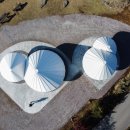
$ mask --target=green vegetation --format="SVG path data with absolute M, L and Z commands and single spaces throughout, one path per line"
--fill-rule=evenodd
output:
M 102 118 L 103 114 L 103 108 L 101 106 L 99 101 L 98 100 L 94 100 L 96 101 L 91 102 L 91 114 L 93 118 Z
M 119 80 L 119 81 L 115 86 L 113 92 L 114 94 L 118 94 L 128 92 L 130 92 L 130 74 L 129 72 L 126 76 L 126 77 L 123 78 Z
M 0 16 L 5 13 L 9 12 L 12 14 L 14 13 L 13 10 L 16 6 L 16 4 L 21 3 L 28 2 L 28 4 L 23 10 L 18 12 L 14 18 L 8 23 L 6 24 L 16 24 L 22 21 L 32 19 L 39 18 L 52 15 L 60 15 L 71 14 L 76 13 L 91 14 L 109 17 L 115 19 L 122 21 L 128 24 L 130 24 L 130 11 L 129 0 L 69 0 L 69 3 L 67 7 L 64 7 L 64 0 L 48 0 L 47 4 L 42 8 L 41 9 L 42 1 L 43 0 L 6 0 L 1 3 L 0 4 Z M 128 72 L 123 78 L 119 80 L 111 90 L 102 98 L 98 100 L 91 100 L 73 117 L 71 119 L 67 124 L 62 130 L 85 130 L 90 129 L 100 121 L 104 116 L 112 111 L 116 105 L 124 101 L 125 97 L 130 90 L 130 68 Z
M 98 124 L 100 120 L 104 118 L 107 114 L 111 113 L 116 106 L 125 100 L 126 96 L 130 91 L 130 68 L 127 73 L 115 84 L 105 96 L 99 99 L 90 100 L 86 105 L 73 117 L 72 118 L 61 130 L 80 130 L 76 128 L 82 128 L 84 130 L 91 129 Z

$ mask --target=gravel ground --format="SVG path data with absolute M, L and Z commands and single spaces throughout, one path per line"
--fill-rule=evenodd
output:
M 114 20 L 97 16 L 87 16 L 79 14 L 69 15 L 63 17 L 57 16 L 47 17 L 43 19 L 37 19 L 30 21 L 26 21 L 19 24 L 15 26 L 5 26 L 1 28 L 0 33 L 0 52 L 1 52 L 8 47 L 15 44 L 15 43 L 27 40 L 32 40 L 43 41 L 52 44 L 60 49 L 65 45 L 65 47 L 70 49 L 66 55 L 69 56 L 73 53 L 70 53 L 71 49 L 69 47 L 74 45 L 78 43 L 82 40 L 89 37 L 94 36 L 94 37 L 98 36 L 114 36 L 115 40 L 120 33 L 126 33 L 130 37 L 128 32 L 130 31 L 130 26 Z M 68 120 L 75 113 L 81 109 L 81 107 L 85 105 L 87 101 L 91 98 L 98 98 L 103 96 L 111 87 L 122 75 L 127 70 L 128 64 L 122 70 L 121 68 L 115 76 L 114 76 L 112 80 L 107 83 L 101 91 L 97 91 L 90 81 L 83 75 L 76 79 L 69 82 L 67 86 L 48 104 L 38 113 L 33 115 L 28 114 L 24 112 L 1 90 L 0 91 L 0 130 L 57 130 L 61 128 Z M 122 46 L 127 46 L 123 42 Z M 125 56 L 126 53 L 121 53 Z M 120 44 L 122 43 L 117 40 Z M 129 58 L 128 52 L 127 57 Z M 130 39 L 128 37 L 127 41 Z

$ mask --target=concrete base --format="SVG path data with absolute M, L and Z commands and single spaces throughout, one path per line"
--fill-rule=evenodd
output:
M 19 83 L 13 83 L 6 81 L 0 74 L 0 85 L 2 90 L 5 91 L 6 94 L 22 109 L 26 112 L 29 113 L 35 113 L 39 111 L 49 102 L 56 96 L 67 83 L 68 82 L 64 82 L 60 88 L 54 91 L 46 93 L 37 92 L 30 88 L 25 82 Z M 43 42 L 33 41 L 24 41 L 26 42 L 21 42 L 12 46 L 8 48 L 3 52 L 0 55 L 0 61 L 3 57 L 3 56 L 10 52 L 19 51 L 21 51 L 26 54 L 30 54 L 28 53 L 34 48 L 38 46 L 42 46 L 47 48 L 51 48 L 57 50 L 55 47 L 49 44 Z M 40 102 L 36 103 L 31 107 L 28 105 L 33 101 L 38 101 L 36 100 L 41 100 Z M 70 67 L 68 59 L 66 59 L 68 64 L 66 64 Z M 63 56 L 62 52 L 59 53 Z
M 109 36 L 113 36 L 119 32 L 122 31 L 130 32 L 130 26 L 129 26 L 118 21 L 106 18 L 95 16 L 89 16 L 78 14 L 73 15 L 45 17 L 47 18 L 31 20 L 23 22 L 15 26 L 5 26 L 1 28 L 0 33 L 0 52 L 17 43 L 23 41 L 33 40 L 42 41 L 50 44 L 61 50 L 69 59 L 73 55 L 73 51 L 68 51 L 71 49 L 70 47 L 74 46 L 82 40 L 91 37 Z M 0 129 L 5 130 L 57 130 L 61 128 L 68 120 L 85 105 L 90 98 L 98 98 L 103 96 L 127 70 L 127 68 L 118 71 L 114 77 L 108 82 L 104 86 L 100 91 L 96 90 L 92 82 L 83 75 L 77 75 L 74 80 L 73 78 L 66 79 L 67 83 L 69 80 L 69 83 L 44 107 L 42 105 L 40 106 L 44 108 L 41 111 L 33 115 L 23 112 L 6 94 L 5 95 L 1 89 L 0 94 Z M 77 70 L 76 65 L 75 67 L 74 63 L 72 69 Z M 33 100 L 33 95 L 31 92 L 27 94 L 32 96 Z M 21 100 L 26 99 L 22 95 Z M 2 82 L 0 86 L 4 84 Z M 66 54 L 65 52 L 66 49 Z
M 0 84 L 1 88 L 10 98 L 16 102 L 18 106 L 26 112 L 29 113 L 34 113 L 38 112 L 48 103 L 67 85 L 69 81 L 64 81 L 64 82 L 60 88 L 54 91 L 46 93 L 43 93 L 37 92 L 30 88 L 25 82 L 19 83 L 11 83 L 7 81 L 0 75 Z M 67 70 L 68 72 L 66 76 L 66 79 L 69 79 L 75 77 L 76 74 L 80 72 L 84 74 L 89 81 L 95 86 L 95 89 L 102 89 L 106 83 L 112 79 L 116 73 L 116 72 L 108 79 L 104 81 L 97 81 L 90 78 L 83 72 L 82 65 L 82 59 L 84 54 L 87 50 L 88 48 L 92 46 L 94 41 L 97 38 L 95 37 L 90 37 L 82 42 L 75 48 L 72 59 L 72 63 L 71 65 L 69 59 L 65 56 L 64 56 L 66 60 L 64 61 L 68 61 L 67 64 Z M 14 45 L 8 48 L 3 52 L 2 52 L 0 56 L 0 61 L 4 55 L 10 52 L 17 51 L 21 51 L 28 54 L 31 50 L 32 49 L 38 46 L 50 47 L 59 51 L 58 49 L 51 45 L 43 42 L 33 41 L 24 41 L 26 42 L 21 42 Z M 41 101 L 34 104 L 34 105 L 30 107 L 29 104 L 33 101 L 37 101 L 39 100 Z M 63 56 L 62 52 L 59 53 Z

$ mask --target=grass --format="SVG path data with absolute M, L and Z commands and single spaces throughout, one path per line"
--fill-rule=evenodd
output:
M 103 4 L 101 0 L 86 0 L 88 1 L 84 1 L 84 5 L 80 7 L 80 11 L 84 13 L 85 14 L 93 14 L 97 15 L 108 14 L 112 14 L 110 15 L 114 14 L 117 14 L 119 10 L 118 9 L 114 9 L 112 10 L 111 8 L 107 7 Z
M 116 106 L 125 100 L 126 95 L 130 92 L 130 68 L 127 73 L 115 84 L 105 96 L 100 99 L 96 100 L 98 99 L 91 100 L 76 114 L 71 118 L 68 122 L 61 130 L 76 130 L 76 129 L 77 127 L 80 128 L 81 127 L 85 129 L 83 130 L 91 129 L 98 124 L 100 120 L 104 118 L 107 114 L 111 113 Z M 81 130 L 79 129 L 77 129 L 77 130 Z
M 65 0 L 48 0 L 47 4 L 42 8 L 41 9 L 42 0 L 6 0 L 2 3 L 0 3 L 0 15 L 1 15 L 6 12 L 10 12 L 13 13 L 13 11 L 12 11 L 19 2 L 28 2 L 28 5 L 13 18 L 8 24 L 16 24 L 22 21 L 32 19 L 39 18 L 52 15 L 62 15 L 76 13 L 92 14 L 99 15 L 104 15 L 104 14 L 108 16 L 108 17 L 118 13 L 121 10 L 117 9 L 112 9 L 106 6 L 102 3 L 102 0 L 71 0 L 66 8 L 64 8 L 63 1 Z
M 12 11 L 19 2 L 28 2 L 28 5 L 21 11 L 8 23 L 6 24 L 12 24 L 10 25 L 16 24 L 22 21 L 27 20 L 53 15 L 61 15 L 77 13 L 90 14 L 104 16 L 119 20 L 128 24 L 130 24 L 130 12 L 129 14 L 130 7 L 125 8 L 122 12 L 122 8 L 111 8 L 107 6 L 105 6 L 102 2 L 102 0 L 70 0 L 69 4 L 65 9 L 63 4 L 63 0 L 48 0 L 48 2 L 42 9 L 41 6 L 42 0 L 6 0 L 2 3 L 0 3 L 0 17 L 4 12 L 9 12 L 13 13 L 13 11 Z M 109 100 L 112 98 L 118 99 L 118 95 L 122 100 L 121 96 L 126 92 L 130 91 L 130 69 L 128 73 L 128 74 L 120 80 L 119 81 L 111 90 L 106 96 L 106 97 L 99 100 L 92 100 L 87 103 L 75 116 L 71 118 L 71 120 L 66 124 L 62 130 L 72 130 L 81 128 L 81 126 L 86 127 L 81 129 L 86 130 L 87 124 L 90 128 L 93 122 L 95 125 L 99 120 L 103 118 L 106 113 L 111 112 L 107 109 L 103 109 L 106 108 L 104 107 L 110 104 L 112 106 L 108 106 L 112 109 L 109 110 L 111 110 L 115 107 L 116 103 L 117 103 L 121 102 L 117 100 Z M 115 0 L 118 1 L 122 1 L 120 0 Z M 114 101 L 112 102 L 109 101 Z M 104 103 L 105 105 L 102 104 Z
M 110 17 L 110 18 L 118 20 L 130 25 L 130 6 L 128 7 L 126 7 L 122 12 L 117 15 L 112 14 L 114 15 L 108 14 L 103 14 L 102 16 Z

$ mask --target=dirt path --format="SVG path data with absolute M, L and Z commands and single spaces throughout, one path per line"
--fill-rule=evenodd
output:
M 75 13 L 79 13 L 88 14 L 93 15 L 91 14 L 98 15 L 106 15 L 104 16 L 116 14 L 122 10 L 123 9 L 111 8 L 103 4 L 102 0 L 68 0 L 69 2 L 67 5 L 65 4 L 67 0 L 12 0 L 5 0 L 1 3 L 0 4 L 0 16 L 5 13 L 10 13 L 10 15 L 16 13 L 16 14 L 12 19 L 11 21 L 6 23 L 7 24 L 16 24 L 22 21 L 31 19 L 40 18 L 45 16 L 56 15 L 63 15 Z M 27 5 L 22 10 L 18 12 L 14 12 L 13 9 L 20 3 L 25 3 L 23 2 L 27 2 Z M 122 20 L 125 18 L 122 18 L 118 20 Z M 45 2 L 45 6 L 44 4 Z M 128 14 L 127 16 L 129 16 Z M 116 17 L 115 18 L 116 20 Z

